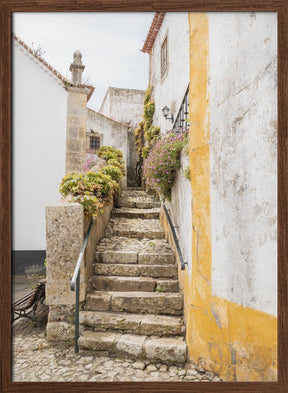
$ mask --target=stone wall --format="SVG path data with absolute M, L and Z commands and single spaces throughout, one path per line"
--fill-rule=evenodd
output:
M 84 219 L 83 207 L 79 204 L 63 200 L 56 204 L 46 206 L 46 226 L 47 248 L 47 266 L 46 303 L 49 307 L 49 312 L 47 328 L 47 339 L 50 341 L 70 341 L 74 339 L 74 334 L 75 292 L 70 291 L 70 283 L 84 239 L 84 237 L 89 225 L 89 220 Z M 110 217 L 110 215 L 113 205 L 105 206 L 103 214 L 98 217 L 94 222 L 91 230 L 83 261 L 80 270 L 80 301 L 84 302 L 92 272 L 95 255 L 95 247 L 98 241 L 104 236 L 104 232 Z
M 87 101 L 88 89 L 73 86 L 68 88 L 69 91 L 67 104 L 67 120 L 66 143 L 66 174 L 75 171 L 83 171 L 86 158 L 86 135 Z
M 99 113 L 109 117 L 114 120 L 127 124 L 134 128 L 136 127 L 141 119 L 143 112 L 143 103 L 145 95 L 145 91 L 141 90 L 131 89 L 125 89 L 121 88 L 109 87 L 100 108 Z

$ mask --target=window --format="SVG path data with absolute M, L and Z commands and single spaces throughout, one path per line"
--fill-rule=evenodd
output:
M 92 136 L 90 136 L 90 149 L 96 151 L 94 150 L 98 150 L 100 147 L 100 137 Z
M 168 52 L 167 37 L 166 37 L 163 42 L 161 46 L 161 75 L 163 75 L 167 69 L 168 61 Z

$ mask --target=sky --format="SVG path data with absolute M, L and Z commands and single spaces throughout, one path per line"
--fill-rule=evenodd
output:
M 141 89 L 145 90 L 148 86 L 149 60 L 148 54 L 141 51 L 155 13 L 129 13 L 125 12 L 109 13 L 94 12 L 86 13 L 21 13 L 13 13 L 13 32 L 28 45 L 37 48 L 39 44 L 44 52 L 43 58 L 65 77 L 71 79 L 69 67 L 73 59 L 73 53 L 78 49 L 82 54 L 82 62 L 85 66 L 82 83 L 92 84 L 95 88 L 94 94 L 89 101 L 88 106 L 97 111 L 100 107 L 102 101 L 109 86 L 122 88 Z

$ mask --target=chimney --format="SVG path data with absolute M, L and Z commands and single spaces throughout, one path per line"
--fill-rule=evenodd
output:
M 84 70 L 85 66 L 82 63 L 81 58 L 82 60 L 82 55 L 80 51 L 78 50 L 74 53 L 73 58 L 73 64 L 72 62 L 69 69 L 72 74 L 72 83 L 75 85 L 81 85 L 82 81 L 82 74 Z

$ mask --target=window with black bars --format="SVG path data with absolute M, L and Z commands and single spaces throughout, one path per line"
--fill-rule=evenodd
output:
M 93 150 L 98 150 L 100 147 L 100 137 L 92 136 L 90 136 L 90 149 Z

